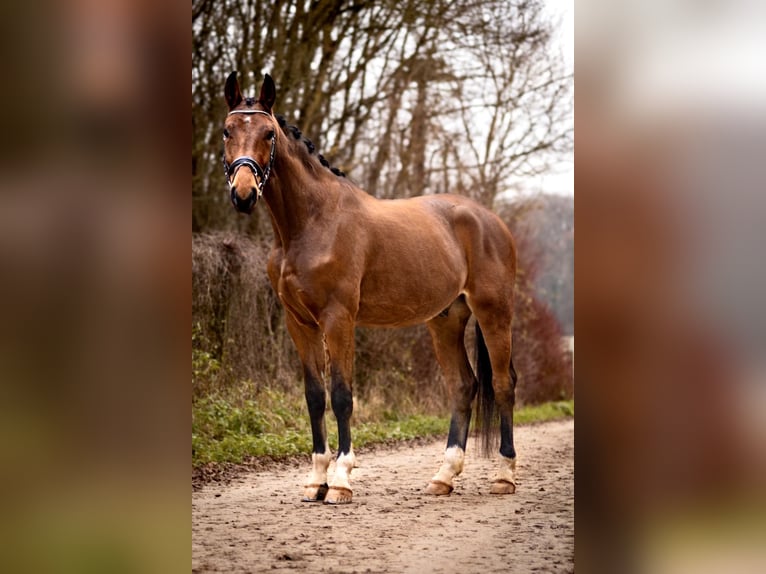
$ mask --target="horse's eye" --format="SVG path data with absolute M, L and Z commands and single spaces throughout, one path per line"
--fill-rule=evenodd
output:
M 224 128 L 223 133 L 224 138 L 229 138 L 230 136 L 229 130 L 225 129 Z
M 272 139 L 273 138 L 275 134 L 274 130 L 271 130 L 267 133 L 266 138 L 267 141 Z

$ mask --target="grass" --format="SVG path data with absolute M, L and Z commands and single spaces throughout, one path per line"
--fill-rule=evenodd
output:
M 261 392 L 256 398 L 249 398 L 241 390 L 197 399 L 193 402 L 192 417 L 192 463 L 195 467 L 211 462 L 223 462 L 240 463 L 250 457 L 283 457 L 311 452 L 312 442 L 308 416 L 303 398 L 274 391 Z M 354 445 L 358 447 L 394 440 L 402 440 L 439 435 L 447 435 L 450 418 L 415 414 L 401 415 L 385 412 L 380 419 L 354 422 L 352 429 Z M 570 400 L 519 408 L 515 414 L 516 424 L 523 424 L 567 418 L 574 415 L 574 401 Z M 331 449 L 337 447 L 337 434 L 333 416 L 328 414 L 327 425 Z
M 527 424 L 562 419 L 574 416 L 574 399 L 568 400 L 554 401 L 538 405 L 525 406 L 517 409 L 514 414 L 514 424 Z

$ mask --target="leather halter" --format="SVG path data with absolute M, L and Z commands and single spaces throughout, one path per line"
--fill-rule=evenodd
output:
M 264 168 L 251 156 L 241 156 L 237 158 L 229 164 L 226 160 L 225 153 L 223 155 L 224 173 L 232 195 L 232 202 L 234 202 L 232 181 L 238 169 L 243 166 L 248 167 L 253 173 L 259 181 L 257 185 L 257 198 L 259 199 L 263 193 L 264 187 L 269 177 L 272 167 L 275 155 L 276 143 L 276 132 L 272 139 L 269 161 L 268 165 Z M 240 114 L 252 115 L 255 114 L 263 114 L 272 117 L 270 113 L 258 110 L 233 110 L 227 115 Z

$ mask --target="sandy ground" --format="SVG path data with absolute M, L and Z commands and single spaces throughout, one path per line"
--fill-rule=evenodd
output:
M 449 497 L 424 496 L 423 489 L 440 464 L 445 441 L 440 440 L 420 446 L 399 447 L 367 453 L 357 452 L 357 466 L 351 476 L 355 502 L 341 507 L 299 502 L 307 468 L 282 468 L 243 475 L 227 486 L 210 485 L 192 494 L 192 572 L 246 572 L 287 571 L 342 573 L 477 573 L 574 572 L 574 479 L 573 420 L 568 420 L 515 428 L 518 458 L 516 494 L 504 496 L 489 495 L 490 478 L 497 462 L 472 456 L 474 443 L 469 442 L 464 473 L 456 479 L 455 489 Z

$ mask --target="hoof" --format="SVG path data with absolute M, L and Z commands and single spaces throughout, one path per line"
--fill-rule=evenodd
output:
M 515 491 L 515 483 L 502 479 L 498 479 L 491 484 L 490 494 L 513 494 Z
M 347 504 L 352 502 L 352 492 L 350 489 L 343 487 L 330 487 L 324 500 L 324 504 L 330 504 L 334 505 L 341 504 Z
M 448 495 L 452 492 L 453 488 L 452 486 L 440 481 L 432 480 L 426 488 L 425 493 L 429 495 L 435 495 L 439 496 Z
M 328 490 L 328 484 L 323 484 L 321 485 L 307 485 L 304 491 L 304 495 L 301 502 L 320 502 L 324 500 L 327 494 Z

